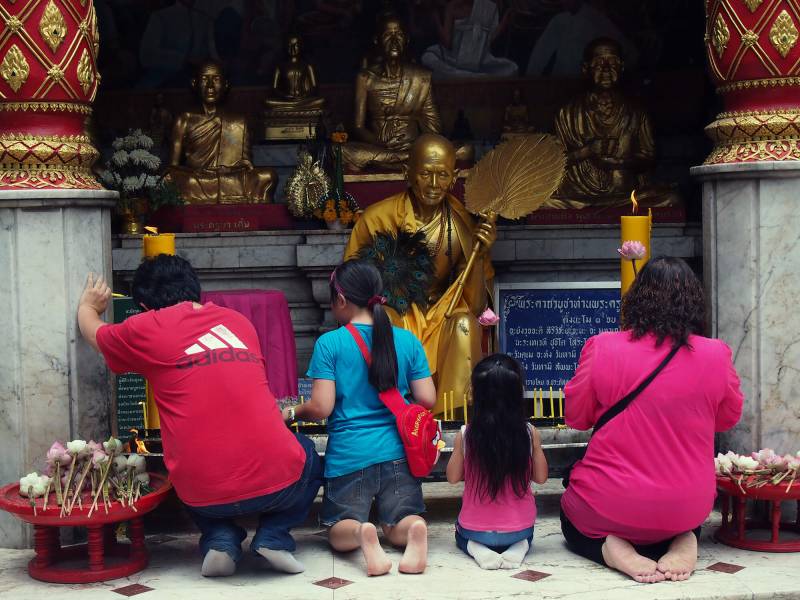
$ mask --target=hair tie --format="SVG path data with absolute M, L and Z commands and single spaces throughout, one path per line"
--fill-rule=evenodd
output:
M 367 303 L 367 307 L 371 309 L 376 304 L 385 305 L 387 301 L 386 297 L 379 295 L 374 295 L 369 299 Z

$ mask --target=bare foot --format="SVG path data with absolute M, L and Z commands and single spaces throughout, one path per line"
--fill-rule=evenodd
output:
M 377 576 L 386 574 L 390 571 L 392 564 L 386 555 L 379 542 L 376 528 L 374 524 L 366 522 L 361 524 L 359 531 L 360 546 L 367 564 L 367 572 L 368 576 Z
M 688 579 L 691 575 L 696 565 L 698 553 L 697 537 L 690 531 L 677 536 L 670 545 L 667 553 L 658 561 L 657 566 L 658 570 L 664 574 L 665 578 L 675 581 L 682 581 Z
M 636 581 L 642 583 L 653 583 L 665 580 L 665 575 L 657 569 L 657 563 L 652 560 L 638 554 L 630 543 L 620 538 L 613 536 L 608 536 L 602 548 L 603 557 L 608 566 L 628 575 Z
M 427 526 L 424 521 L 420 520 L 411 524 L 408 531 L 408 536 L 406 548 L 402 558 L 399 564 L 398 571 L 407 574 L 416 574 L 423 573 L 427 564 Z

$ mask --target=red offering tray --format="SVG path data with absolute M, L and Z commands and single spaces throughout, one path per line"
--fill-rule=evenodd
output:
M 763 552 L 800 552 L 800 537 L 790 540 L 780 540 L 780 531 L 800 534 L 800 482 L 796 482 L 790 489 L 788 483 L 749 488 L 743 486 L 743 490 L 728 477 L 717 477 L 717 488 L 720 493 L 722 516 L 722 523 L 715 533 L 715 538 L 722 543 L 742 549 Z M 769 501 L 771 505 L 769 522 L 746 519 L 747 501 Z M 797 502 L 798 514 L 796 523 L 781 521 L 781 504 L 788 501 Z M 746 538 L 747 530 L 770 530 L 770 540 Z
M 89 518 L 91 501 L 89 492 L 82 496 L 83 509 L 76 504 L 70 515 L 60 516 L 60 508 L 55 503 L 55 494 L 51 492 L 47 511 L 43 506 L 43 498 L 36 498 L 36 516 L 28 498 L 19 495 L 19 483 L 14 483 L 0 488 L 0 509 L 7 511 L 19 519 L 34 525 L 34 549 L 36 554 L 29 564 L 30 577 L 43 581 L 57 583 L 88 583 L 109 580 L 127 576 L 142 570 L 146 567 L 149 558 L 144 542 L 143 516 L 154 509 L 166 499 L 173 486 L 164 475 L 150 473 L 150 484 L 154 490 L 138 499 L 133 507 L 123 505 L 117 501 L 111 503 L 107 514 L 101 502 Z M 89 543 L 61 548 L 58 527 L 87 527 Z M 119 544 L 116 539 L 116 525 L 129 520 L 128 533 L 131 544 Z

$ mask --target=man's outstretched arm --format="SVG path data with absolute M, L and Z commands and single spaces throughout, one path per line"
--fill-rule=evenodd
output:
M 104 278 L 100 275 L 95 282 L 94 273 L 89 273 L 85 288 L 80 299 L 77 313 L 78 323 L 82 336 L 95 350 L 99 352 L 96 336 L 98 329 L 106 324 L 99 316 L 106 311 L 108 303 L 112 296 L 111 288 L 107 284 Z

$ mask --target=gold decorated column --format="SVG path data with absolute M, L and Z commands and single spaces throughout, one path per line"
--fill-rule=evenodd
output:
M 96 12 L 90 0 L 18 0 L 0 2 L 0 18 L 4 22 L 0 40 L 0 189 L 102 189 L 89 170 L 99 155 L 85 131 L 85 123 L 90 114 L 99 83 L 97 68 L 99 41 Z

